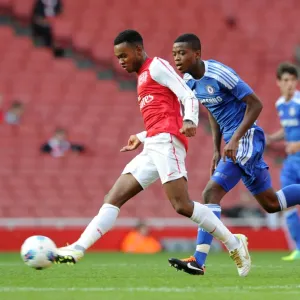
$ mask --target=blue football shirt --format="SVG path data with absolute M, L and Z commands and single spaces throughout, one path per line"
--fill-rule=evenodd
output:
M 285 137 L 286 142 L 300 142 L 300 91 L 296 91 L 294 95 L 290 101 L 286 101 L 284 97 L 280 97 L 276 103 L 276 108 L 280 119 L 281 125 L 284 129 Z M 289 157 L 295 157 L 300 158 L 300 152 L 289 155 Z
M 197 98 L 211 113 L 220 127 L 221 132 L 226 143 L 228 142 L 243 120 L 246 109 L 246 103 L 241 100 L 246 96 L 253 93 L 253 91 L 237 74 L 234 70 L 219 62 L 214 60 L 204 61 L 205 67 L 205 72 L 203 77 L 199 80 L 195 79 L 188 73 L 184 74 L 184 79 L 189 87 L 192 89 Z M 261 129 L 254 123 L 252 127 Z

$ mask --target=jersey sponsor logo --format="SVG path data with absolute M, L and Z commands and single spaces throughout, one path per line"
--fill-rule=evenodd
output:
M 206 87 L 207 92 L 212 95 L 213 93 L 214 95 L 214 88 L 212 86 L 208 85 Z
M 152 95 L 146 95 L 146 97 L 145 95 L 142 99 L 139 95 L 138 100 L 140 108 L 141 111 L 145 105 L 151 102 L 154 98 Z
M 285 120 L 281 120 L 281 125 L 284 127 L 290 127 L 299 126 L 300 124 L 299 120 L 297 119 L 283 119 Z
M 145 71 L 138 77 L 138 86 L 139 86 L 146 82 L 148 77 L 148 73 L 149 72 Z
M 200 99 L 200 102 L 203 104 L 217 104 L 223 101 L 223 99 L 219 96 L 212 98 Z

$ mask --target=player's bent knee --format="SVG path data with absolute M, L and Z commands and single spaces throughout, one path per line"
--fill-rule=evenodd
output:
M 267 201 L 263 202 L 260 202 L 262 206 L 267 213 L 275 213 L 280 211 L 281 209 L 280 205 L 277 199 L 272 199 L 268 198 Z
M 170 201 L 173 203 L 173 207 L 178 214 L 188 217 L 191 217 L 193 213 L 193 202 L 191 201 L 188 202 L 190 203 L 183 203 L 177 199 L 174 201 Z
M 110 204 L 115 206 L 119 208 L 121 208 L 123 204 L 127 201 L 126 197 L 123 196 L 125 195 L 110 193 L 110 192 L 104 196 L 104 204 Z
M 268 192 L 260 193 L 262 194 L 255 195 L 255 197 L 263 208 L 267 213 L 275 213 L 281 211 L 281 207 L 279 203 L 278 199 L 275 193 L 271 192 L 271 193 L 267 191 Z
M 275 213 L 281 211 L 281 209 L 279 203 L 271 202 L 273 203 L 268 203 L 264 205 L 263 206 L 263 207 L 267 213 Z
M 202 193 L 202 196 L 205 204 L 215 204 L 219 205 L 221 201 L 223 195 L 220 195 L 220 193 L 218 189 L 212 186 L 207 186 Z

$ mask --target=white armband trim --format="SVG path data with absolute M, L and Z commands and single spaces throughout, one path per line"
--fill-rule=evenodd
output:
M 140 140 L 143 144 L 145 140 L 147 135 L 147 131 L 142 131 L 144 132 L 141 132 L 137 134 L 136 135 L 139 140 Z

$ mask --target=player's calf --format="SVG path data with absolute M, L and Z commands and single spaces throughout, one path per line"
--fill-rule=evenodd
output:
M 191 217 L 193 213 L 193 207 L 194 205 L 193 201 L 189 200 L 184 202 L 181 202 L 181 199 L 178 199 L 174 198 L 169 200 L 171 201 L 173 207 L 178 214 L 188 217 Z
M 210 180 L 203 191 L 202 194 L 203 199 L 205 204 L 213 204 L 220 205 L 220 203 L 222 199 L 226 194 L 227 193 L 222 187 L 222 186 L 212 180 Z
M 274 213 L 278 212 L 282 210 L 281 207 L 279 199 L 275 191 L 272 188 L 265 191 L 254 196 L 259 203 L 264 209 L 266 212 L 270 213 Z

